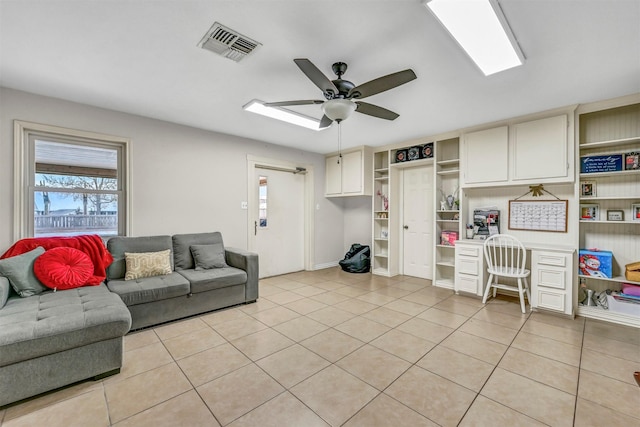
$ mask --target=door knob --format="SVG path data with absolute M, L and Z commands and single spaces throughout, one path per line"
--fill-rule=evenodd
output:
M 402 228 L 407 229 L 409 228 L 408 225 L 403 225 L 405 226 Z

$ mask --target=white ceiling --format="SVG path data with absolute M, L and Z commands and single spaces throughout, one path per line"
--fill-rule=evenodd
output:
M 308 58 L 331 79 L 331 64 L 340 60 L 350 65 L 344 78 L 358 84 L 407 68 L 415 70 L 417 80 L 365 100 L 401 114 L 394 122 L 355 113 L 342 124 L 343 147 L 362 145 L 380 146 L 554 108 L 640 92 L 640 0 L 500 0 L 503 11 L 526 57 L 526 65 L 485 78 L 419 0 L 134 0 L 0 0 L 0 85 L 31 92 L 320 153 L 337 151 L 337 126 L 317 132 L 245 112 L 241 107 L 253 98 L 271 102 L 298 99 L 322 99 L 321 93 L 294 64 L 293 58 Z M 263 44 L 239 64 L 196 46 L 215 20 Z M 298 111 L 321 118 L 320 105 L 297 107 Z

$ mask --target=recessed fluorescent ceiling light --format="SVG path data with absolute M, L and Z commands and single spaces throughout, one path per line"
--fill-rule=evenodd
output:
M 437 18 L 486 76 L 511 68 L 522 65 L 525 59 L 519 48 L 499 5 L 496 0 L 427 0 L 423 3 Z
M 320 128 L 320 120 L 280 107 L 271 107 L 265 106 L 263 101 L 255 99 L 243 106 L 244 110 L 286 122 L 318 131 L 327 128 Z

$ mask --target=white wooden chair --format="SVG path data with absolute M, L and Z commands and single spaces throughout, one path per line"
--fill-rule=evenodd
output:
M 524 298 L 525 291 L 530 305 L 531 303 L 531 297 L 527 278 L 530 276 L 530 270 L 526 269 L 526 251 L 522 243 L 513 236 L 505 234 L 497 234 L 486 239 L 484 243 L 484 253 L 487 264 L 487 270 L 489 274 L 483 297 L 483 303 L 486 303 L 490 289 L 493 289 L 493 297 L 495 297 L 498 289 L 514 291 L 518 293 L 522 312 L 526 313 Z M 499 283 L 498 277 L 514 278 L 517 282 L 517 286 Z

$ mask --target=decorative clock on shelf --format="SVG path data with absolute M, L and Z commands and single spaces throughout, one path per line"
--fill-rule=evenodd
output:
M 406 161 L 407 159 L 407 150 L 405 149 L 401 149 L 403 150 L 397 150 L 396 153 L 396 163 L 400 163 Z
M 408 160 L 415 160 L 420 159 L 420 154 L 421 148 L 417 146 L 415 146 L 408 149 Z

